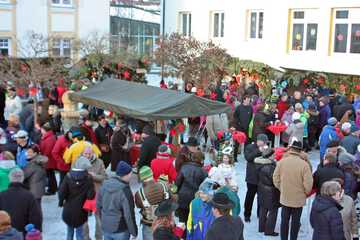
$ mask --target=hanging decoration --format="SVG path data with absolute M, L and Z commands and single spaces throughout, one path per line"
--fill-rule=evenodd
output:
M 337 37 L 338 42 L 339 41 L 343 41 L 344 40 L 344 36 L 342 34 L 338 34 Z

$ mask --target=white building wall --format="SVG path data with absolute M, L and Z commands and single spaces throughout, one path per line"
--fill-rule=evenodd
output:
M 12 25 L 12 16 L 11 12 L 0 12 L 0 20 L 1 18 L 0 25 L 0 31 L 11 31 Z
M 347 53 L 337 54 L 329 51 L 329 43 L 331 11 L 332 8 L 360 8 L 360 4 L 359 0 L 341 0 L 323 1 L 301 0 L 278 0 L 274 1 L 264 0 L 240 1 L 241 0 L 225 0 L 221 1 L 215 0 L 196 1 L 192 0 L 166 0 L 165 25 L 165 32 L 168 33 L 174 32 L 179 30 L 180 23 L 179 12 L 191 12 L 192 16 L 192 35 L 198 39 L 203 41 L 212 40 L 228 50 L 229 53 L 242 59 L 249 59 L 266 63 L 275 67 L 284 67 L 298 69 L 302 69 L 360 75 L 360 54 L 353 54 Z M 316 9 L 316 19 L 318 24 L 317 43 L 316 51 L 287 51 L 289 16 L 289 9 Z M 264 18 L 263 39 L 248 39 L 248 29 L 249 24 L 247 13 L 250 10 L 264 10 Z M 225 17 L 224 38 L 213 39 L 211 35 L 211 11 L 224 11 Z

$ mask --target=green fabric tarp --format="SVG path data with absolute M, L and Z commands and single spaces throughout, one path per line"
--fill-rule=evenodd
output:
M 156 120 L 167 120 L 208 115 L 212 115 L 222 113 L 228 113 L 232 109 L 224 103 L 210 100 L 187 93 L 150 86 L 143 84 L 114 79 L 107 79 L 83 91 L 70 94 L 70 100 L 93 106 L 120 114 L 147 121 Z

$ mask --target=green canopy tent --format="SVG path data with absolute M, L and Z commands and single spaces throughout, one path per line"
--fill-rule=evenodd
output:
M 147 121 L 158 120 L 166 120 L 177 119 L 207 115 L 211 115 L 230 112 L 231 108 L 225 104 L 220 102 L 207 99 L 178 91 L 163 89 L 138 83 L 114 79 L 108 79 L 83 91 L 70 94 L 70 100 L 104 109 L 120 114 Z

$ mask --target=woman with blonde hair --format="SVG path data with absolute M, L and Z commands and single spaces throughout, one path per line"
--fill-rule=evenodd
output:
M 334 181 L 328 181 L 322 184 L 321 190 L 321 194 L 316 197 L 313 203 L 310 216 L 310 223 L 314 230 L 313 233 L 313 240 L 341 240 L 345 239 L 343 228 L 343 221 L 340 212 L 343 209 L 339 203 L 342 197 L 343 193 L 341 186 L 338 182 Z

